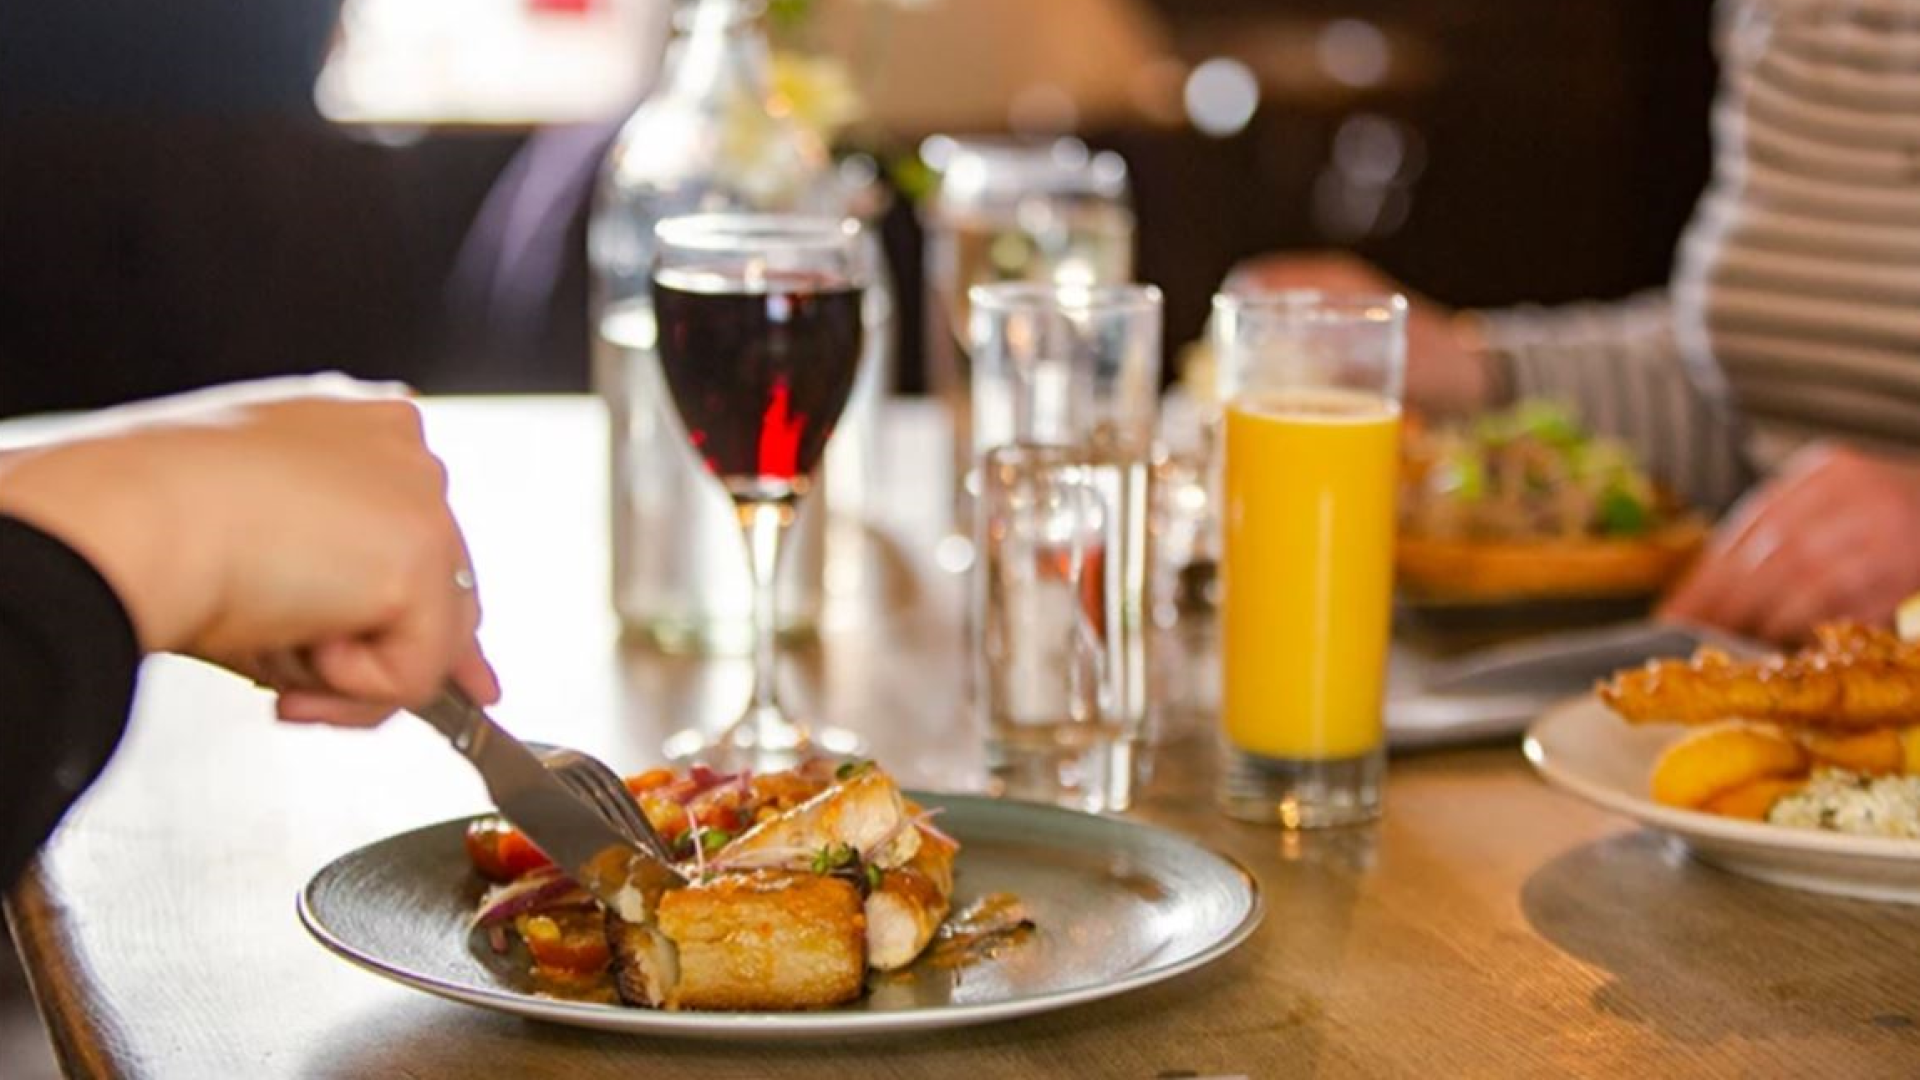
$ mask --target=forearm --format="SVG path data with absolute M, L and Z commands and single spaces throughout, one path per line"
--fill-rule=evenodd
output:
M 1543 398 L 1567 402 L 1596 430 L 1629 443 L 1656 478 L 1698 506 L 1716 510 L 1730 503 L 1749 482 L 1736 415 L 1713 372 L 1693 372 L 1676 341 L 1665 295 L 1645 294 L 1618 303 L 1569 305 L 1555 308 L 1520 308 L 1474 313 L 1482 348 L 1494 362 L 1496 395 L 1500 399 Z
M 0 890 L 7 889 L 75 800 L 101 771 L 117 744 L 126 721 L 140 655 L 131 622 L 111 587 L 89 563 L 60 541 L 16 519 L 0 516 L 0 669 Z
M 180 489 L 211 473 L 217 465 L 219 428 L 212 425 L 182 425 L 146 432 L 136 437 L 101 433 L 29 449 L 0 459 L 0 514 L 29 524 L 76 551 L 112 588 L 131 620 L 144 652 L 174 650 L 190 638 L 216 599 L 221 527 L 203 500 L 184 496 Z

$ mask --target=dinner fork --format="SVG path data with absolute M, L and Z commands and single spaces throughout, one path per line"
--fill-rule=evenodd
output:
M 575 749 L 534 742 L 523 742 L 551 775 L 631 845 L 670 867 L 675 861 L 671 848 L 650 824 L 621 777 L 602 761 Z M 446 731 L 457 730 L 474 706 L 464 691 L 450 681 L 444 684 L 435 699 L 417 712 Z
M 643 821 L 619 812 L 623 801 L 638 815 L 624 786 L 609 769 L 581 753 L 561 760 L 573 763 L 559 770 L 496 723 L 460 687 L 448 681 L 435 698 L 410 711 L 444 734 L 455 750 L 477 769 L 499 811 L 565 872 L 612 910 L 625 912 L 636 895 L 644 912 L 652 912 L 667 891 L 685 885 L 686 877 L 662 851 L 664 846 Z
M 641 811 L 637 801 L 617 773 L 599 759 L 574 749 L 541 744 L 533 747 L 542 764 L 573 793 L 594 808 L 605 821 L 637 846 L 670 864 L 675 861 L 672 851 Z

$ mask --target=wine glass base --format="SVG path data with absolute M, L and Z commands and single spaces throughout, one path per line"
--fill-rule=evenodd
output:
M 761 772 L 791 768 L 808 759 L 820 757 L 852 758 L 865 754 L 868 743 L 856 733 L 838 727 L 813 727 L 791 723 L 782 713 L 750 711 L 738 721 L 718 734 L 696 729 L 681 730 L 668 738 L 662 747 L 669 759 L 677 763 L 698 762 L 731 771 L 746 767 Z

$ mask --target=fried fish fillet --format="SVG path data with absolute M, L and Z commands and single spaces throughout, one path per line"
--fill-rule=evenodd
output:
M 1621 672 L 1595 688 L 1602 701 L 1626 720 L 1695 723 L 1742 719 L 1796 726 L 1851 730 L 1920 724 L 1920 643 L 1904 642 L 1888 631 L 1851 623 L 1819 627 L 1814 644 L 1796 653 L 1757 661 L 1738 661 L 1715 649 L 1702 649 L 1690 660 L 1654 660 L 1639 668 Z

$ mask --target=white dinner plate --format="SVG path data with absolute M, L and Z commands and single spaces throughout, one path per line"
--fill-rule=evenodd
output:
M 1235 862 L 1165 829 L 1037 805 L 961 795 L 915 795 L 923 805 L 943 807 L 940 826 L 963 844 L 956 865 L 956 907 L 985 894 L 1017 895 L 1036 926 L 1033 935 L 984 960 L 954 970 L 918 964 L 903 974 L 874 977 L 865 996 L 847 1006 L 815 1012 L 739 1013 L 670 1012 L 553 1000 L 527 992 L 523 947 L 498 956 L 468 923 L 484 884 L 470 868 L 461 839 L 468 819 L 445 822 L 385 839 L 346 855 L 319 871 L 299 896 L 299 917 L 321 944 L 368 971 L 442 997 L 546 1021 L 623 1032 L 710 1039 L 795 1039 L 933 1030 L 1018 1017 L 1110 997 L 1172 978 L 1223 956 L 1251 935 L 1263 912 L 1254 879 Z
M 1688 730 L 1678 725 L 1627 724 L 1590 695 L 1563 705 L 1545 714 L 1530 728 L 1524 744 L 1525 755 L 1547 780 L 1600 806 L 1675 835 L 1697 858 L 1735 873 L 1789 887 L 1875 900 L 1920 904 L 1920 840 L 1859 836 L 1740 820 L 1659 805 L 1647 795 L 1650 772 L 1660 753 Z

